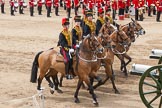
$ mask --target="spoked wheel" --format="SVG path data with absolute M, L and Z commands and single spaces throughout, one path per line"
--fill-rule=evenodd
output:
M 139 93 L 141 98 L 143 102 L 147 108 L 162 108 L 162 65 L 156 65 L 158 66 L 154 66 L 145 71 L 145 72 L 142 76 L 139 83 Z

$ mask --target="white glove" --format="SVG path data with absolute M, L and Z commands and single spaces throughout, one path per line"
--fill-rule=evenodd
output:
M 72 49 L 69 49 L 69 53 L 74 53 L 74 49 L 70 48 Z
M 77 44 L 76 47 L 79 48 L 80 44 Z

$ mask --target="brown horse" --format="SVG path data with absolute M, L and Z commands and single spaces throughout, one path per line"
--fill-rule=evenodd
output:
M 140 35 L 146 34 L 145 33 L 145 31 L 140 24 L 136 21 L 132 19 L 131 20 L 133 21 L 123 26 L 122 29 L 127 35 L 130 39 L 132 41 L 130 42 L 135 42 L 137 36 L 138 37 Z M 120 59 L 121 63 L 121 65 L 120 70 L 124 72 L 125 71 L 127 71 L 126 67 L 132 60 L 132 58 L 126 53 L 122 54 L 117 54 L 116 56 Z M 126 50 L 127 53 L 130 47 L 129 45 Z M 128 59 L 127 63 L 126 61 L 125 63 L 124 59 Z
M 99 36 L 98 39 L 106 49 L 107 50 L 106 54 L 107 52 L 106 56 L 107 54 L 106 58 L 102 59 L 102 63 L 104 63 L 105 73 L 106 73 L 106 77 L 102 82 L 97 84 L 93 86 L 94 88 L 94 89 L 101 85 L 105 84 L 106 81 L 110 78 L 111 81 L 114 89 L 115 91 L 115 93 L 119 93 L 119 92 L 116 87 L 114 80 L 114 74 L 113 70 L 112 65 L 114 61 L 114 54 L 115 56 L 114 52 L 117 51 L 125 52 L 123 51 L 125 51 L 124 45 L 128 44 L 127 45 L 131 44 L 130 43 L 130 40 L 126 34 L 124 34 L 126 33 L 122 31 L 120 27 L 119 29 L 113 32 L 110 36 L 106 35 L 104 36 Z
M 74 57 L 73 62 L 73 66 L 75 74 L 78 75 L 79 80 L 78 81 L 77 88 L 74 96 L 76 104 L 77 102 L 78 104 L 79 100 L 78 95 L 81 84 L 82 86 L 83 81 L 86 83 L 89 88 L 89 92 L 92 96 L 93 100 L 93 102 L 95 105 L 99 105 L 98 104 L 94 90 L 90 82 L 90 77 L 98 78 L 96 72 L 92 70 L 92 67 L 99 67 L 97 66 L 101 64 L 98 64 L 96 53 L 101 53 L 103 52 L 103 48 L 101 44 L 100 44 L 95 36 L 91 35 L 92 36 L 87 36 L 83 41 L 80 47 L 79 53 L 77 54 L 76 55 L 76 60 Z M 39 66 L 40 72 L 38 82 L 37 90 L 40 90 L 41 88 L 41 83 L 46 74 L 47 78 L 48 77 L 52 75 L 53 76 L 57 75 L 58 72 L 60 72 L 63 74 L 65 73 L 64 62 L 57 62 L 56 57 L 57 59 L 57 50 L 56 52 L 53 48 L 52 50 L 48 50 L 37 54 L 33 63 L 33 66 L 31 76 L 31 82 L 35 83 L 37 78 L 37 74 L 38 68 Z M 92 65 L 93 62 L 96 65 Z M 47 73 L 48 71 L 48 75 Z

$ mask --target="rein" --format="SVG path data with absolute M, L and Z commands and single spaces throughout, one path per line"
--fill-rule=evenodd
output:
M 101 57 L 97 57 L 97 59 L 105 59 L 107 56 L 107 52 L 105 56 L 100 58 Z
M 78 53 L 78 57 L 83 61 L 88 62 L 96 62 L 97 60 L 97 56 L 95 56 L 95 59 L 89 60 L 82 58 Z
M 111 48 L 113 53 L 116 54 L 121 54 L 121 55 L 126 53 L 126 49 L 124 45 L 124 51 L 123 52 L 119 52 L 119 51 L 113 48 Z

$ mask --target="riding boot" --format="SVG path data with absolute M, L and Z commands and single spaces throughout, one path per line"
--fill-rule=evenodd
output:
M 65 75 L 66 79 L 70 79 L 69 71 L 69 67 L 70 63 L 68 62 L 66 63 L 65 64 Z
M 73 65 L 73 60 L 71 58 L 69 62 L 70 64 L 69 65 L 69 69 L 71 73 L 72 74 L 71 79 L 76 76 L 74 72 Z

